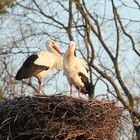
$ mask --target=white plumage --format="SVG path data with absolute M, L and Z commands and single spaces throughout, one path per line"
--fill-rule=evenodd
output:
M 33 76 L 37 78 L 38 78 L 39 86 L 38 95 L 40 95 L 40 92 L 42 83 L 42 79 L 48 75 L 53 69 L 54 68 L 58 69 L 56 70 L 61 70 L 62 68 L 61 55 L 62 55 L 58 48 L 56 46 L 55 42 L 51 40 L 49 41 L 48 42 L 48 47 L 47 45 L 48 51 L 42 51 L 32 55 L 27 58 L 17 73 L 16 77 L 16 80 L 21 80 L 27 78 L 29 78 Z
M 39 77 L 45 77 L 51 72 L 53 68 L 57 68 L 55 69 L 60 70 L 62 69 L 61 57 L 59 56 L 57 56 L 57 55 L 47 51 L 42 51 L 37 53 L 38 58 L 34 63 L 37 65 L 43 65 L 48 67 L 50 68 L 46 71 L 42 71 L 35 76 Z
M 74 41 L 70 41 L 69 47 L 65 54 L 63 63 L 64 73 L 67 77 L 68 81 L 70 85 L 70 94 L 72 97 L 72 85 L 74 85 L 78 90 L 79 95 L 80 97 L 80 92 L 82 92 L 86 94 L 88 93 L 89 86 L 89 82 L 88 73 L 86 67 L 85 61 L 82 59 L 75 57 L 74 53 L 76 46 Z

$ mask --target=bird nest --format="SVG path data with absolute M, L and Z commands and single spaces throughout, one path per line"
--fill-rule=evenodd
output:
M 67 96 L 57 95 L 42 97 L 22 97 L 11 100 L 5 100 L 0 103 L 0 138 L 3 140 L 7 139 L 18 140 L 26 140 L 30 139 L 37 140 L 43 139 L 42 140 L 89 140 L 89 139 L 93 140 L 116 140 L 119 126 L 121 121 L 122 112 L 120 108 L 116 106 L 115 102 L 106 100 L 88 100 L 73 98 Z

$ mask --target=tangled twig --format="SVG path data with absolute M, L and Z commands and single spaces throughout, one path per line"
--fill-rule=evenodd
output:
M 87 100 L 81 99 L 71 98 L 67 96 L 59 95 L 52 95 L 54 96 L 42 97 L 23 97 L 17 98 L 13 100 L 6 100 L 0 103 L 0 135 L 1 139 L 7 139 L 8 137 L 12 139 L 37 139 L 58 140 L 62 139 L 67 140 L 75 139 L 78 140 L 80 139 L 85 140 L 93 139 L 100 140 L 115 140 L 117 136 L 117 130 L 120 125 L 121 120 L 122 112 L 120 108 L 116 106 L 115 102 L 111 101 L 103 100 Z

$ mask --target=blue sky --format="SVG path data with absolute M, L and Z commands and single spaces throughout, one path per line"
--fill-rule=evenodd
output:
M 45 44 L 47 40 L 51 38 L 60 39 L 61 42 L 57 42 L 59 48 L 64 52 L 67 50 L 67 43 L 69 43 L 68 37 L 63 29 L 59 29 L 51 25 L 46 24 L 49 23 L 55 24 L 52 21 L 41 16 L 34 11 L 34 12 L 27 10 L 22 9 L 22 8 L 18 6 L 13 9 L 9 9 L 9 13 L 12 13 L 12 15 L 8 14 L 7 15 L 3 24 L 1 28 L 1 37 L 0 35 L 1 40 L 0 42 L 2 46 L 6 46 L 3 51 L 10 49 L 6 47 L 9 43 L 10 46 L 12 40 L 20 40 L 16 43 L 21 49 L 13 48 L 12 51 L 14 52 L 18 52 L 20 51 L 27 52 L 28 50 L 32 52 L 42 50 L 46 50 Z M 115 29 L 112 20 L 112 11 L 111 4 L 108 0 L 104 1 L 101 0 L 97 1 L 97 0 L 92 3 L 91 4 L 91 0 L 87 0 L 86 3 L 91 12 L 98 15 L 99 17 L 105 15 L 104 22 L 101 28 L 102 29 L 102 33 L 108 45 L 112 51 L 114 50 L 116 41 L 115 38 Z M 115 3 L 119 9 L 119 13 L 124 25 L 127 25 L 127 31 L 132 34 L 135 40 L 139 40 L 140 22 L 140 15 L 139 11 L 133 1 L 127 0 L 123 0 L 128 6 L 122 6 L 120 1 L 116 0 Z M 119 59 L 121 63 L 121 70 L 123 74 L 124 79 L 128 76 L 127 73 L 129 73 L 128 69 L 135 74 L 134 78 L 137 78 L 137 74 L 134 73 L 135 69 L 134 69 L 137 64 L 139 60 L 132 50 L 130 42 L 127 38 L 121 35 L 121 48 L 122 52 L 120 54 L 121 57 Z M 56 19 L 63 23 L 67 24 L 68 13 L 55 1 L 50 5 L 52 1 L 48 1 L 48 3 L 44 2 L 40 0 L 41 1 L 37 1 L 44 10 L 46 14 L 50 15 L 54 15 Z M 60 91 L 65 91 L 69 90 L 69 86 L 67 80 L 65 76 L 63 76 L 63 72 L 60 72 L 55 78 L 54 82 L 45 83 L 51 76 L 45 79 L 44 85 L 44 91 L 51 94 L 57 91 L 62 92 Z M 102 47 L 94 35 L 93 35 L 92 39 L 95 45 L 96 54 L 98 51 L 101 56 L 101 60 L 108 68 L 112 68 L 112 64 L 109 59 L 109 58 L 103 50 Z M 17 71 L 25 59 L 27 58 L 27 54 L 23 54 L 19 53 L 20 54 L 15 54 L 11 60 L 13 69 L 12 74 L 15 75 Z M 107 93 L 105 85 L 100 81 L 96 87 L 96 94 Z M 83 45 L 83 43 L 80 37 L 76 37 L 77 34 L 75 32 L 73 33 L 78 48 L 83 49 L 83 52 L 86 53 Z M 20 32 L 20 26 L 23 31 L 25 36 L 38 33 L 38 35 L 26 39 L 26 45 L 24 41 L 20 41 L 21 37 Z M 28 7 L 32 6 L 31 1 L 25 1 L 21 3 L 29 6 Z M 96 55 L 95 62 L 98 67 L 100 65 L 99 60 Z M 139 22 L 130 22 L 130 24 L 128 19 L 134 20 Z M 80 15 L 74 14 L 75 20 Z M 34 23 L 33 20 L 40 22 L 46 22 L 44 23 Z M 67 1 L 65 1 L 64 4 L 67 9 Z M 50 37 L 44 33 L 48 33 L 51 35 Z M 81 57 L 79 53 L 77 53 L 77 57 Z M 34 77 L 33 80 L 37 84 L 36 80 Z M 13 15 L 14 14 L 19 14 L 20 16 Z M 94 81 L 96 77 L 93 74 Z M 73 11 L 77 11 L 74 8 Z M 102 18 L 98 20 L 102 21 Z M 1 41 L 5 39 L 5 42 Z M 106 6 L 104 5 L 106 1 Z M 79 25 L 81 22 L 79 20 Z M 27 90 L 31 92 L 30 89 Z M 93 5 L 96 4 L 98 5 Z

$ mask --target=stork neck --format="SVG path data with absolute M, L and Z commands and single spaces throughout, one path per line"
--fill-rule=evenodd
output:
M 76 57 L 75 56 L 75 52 L 74 54 L 75 50 L 76 49 L 69 48 L 68 49 L 65 56 L 68 58 Z
M 75 57 L 74 53 L 68 53 L 65 57 L 68 62 L 70 62 L 74 60 L 75 58 Z

